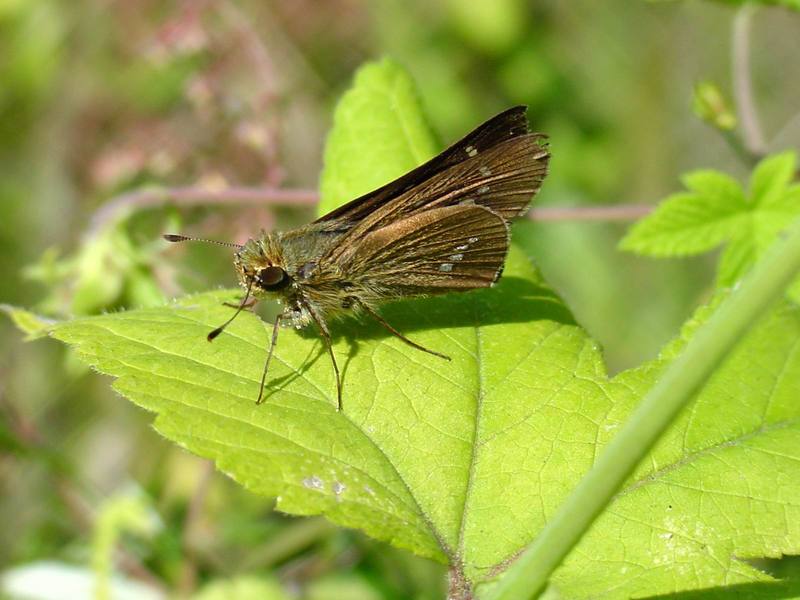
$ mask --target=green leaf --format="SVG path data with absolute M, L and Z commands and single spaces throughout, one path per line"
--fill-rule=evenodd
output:
M 748 582 L 768 582 L 774 579 L 742 560 L 758 556 L 775 557 L 796 553 L 800 538 L 800 495 L 800 408 L 795 397 L 800 381 L 800 308 L 784 303 L 763 320 L 738 346 L 625 486 L 556 575 L 555 583 L 566 597 L 596 596 L 599 590 L 613 590 L 614 597 L 632 597 Z M 629 403 L 644 394 L 715 309 L 719 298 L 702 310 L 685 327 L 680 338 L 668 346 L 658 360 L 618 375 L 606 389 L 618 398 L 613 411 L 627 412 Z M 615 420 L 612 412 L 608 421 L 599 425 L 606 428 Z
M 774 198 L 768 206 L 764 206 L 764 212 L 769 212 L 781 214 L 784 221 L 791 221 L 792 217 L 800 211 L 800 184 L 794 184 L 786 188 L 784 193 Z
M 689 255 L 709 251 L 721 244 L 726 244 L 719 263 L 717 281 L 719 286 L 732 286 L 760 259 L 776 238 L 800 213 L 800 185 L 789 185 L 796 173 L 797 159 L 795 152 L 790 151 L 765 158 L 755 168 L 751 177 L 748 198 L 738 183 L 727 175 L 711 170 L 695 171 L 684 176 L 683 182 L 690 191 L 673 195 L 664 200 L 653 213 L 635 224 L 620 243 L 620 248 L 640 254 L 659 257 Z M 800 280 L 789 290 L 789 296 L 800 302 Z
M 744 202 L 744 197 L 741 185 L 733 178 L 723 173 L 712 170 L 696 170 L 683 175 L 681 179 L 687 189 L 716 201 L 723 205 L 730 204 L 741 206 Z
M 334 126 L 328 138 L 324 158 L 324 168 L 320 185 L 321 201 L 317 213 L 323 214 L 394 179 L 429 159 L 437 152 L 437 146 L 421 108 L 418 94 L 413 81 L 407 72 L 391 59 L 385 59 L 377 63 L 368 63 L 357 72 L 353 86 L 340 100 L 334 114 Z
M 730 177 L 716 171 L 706 170 L 687 174 L 684 178 L 684 183 L 692 192 L 676 194 L 663 201 L 652 214 L 637 222 L 620 243 L 621 249 L 652 256 L 679 256 L 701 253 L 714 248 L 726 240 L 741 227 L 742 215 L 747 209 L 741 186 Z
M 220 468 L 257 493 L 278 496 L 277 508 L 293 514 L 325 514 L 336 523 L 364 529 L 373 536 L 439 560 L 453 559 L 461 541 L 461 518 L 469 484 L 477 416 L 476 396 L 494 409 L 487 417 L 492 430 L 501 430 L 527 409 L 506 401 L 527 383 L 525 373 L 534 368 L 547 379 L 531 392 L 540 402 L 574 375 L 559 363 L 562 353 L 572 363 L 583 348 L 586 376 L 592 373 L 599 358 L 585 334 L 575 327 L 567 310 L 517 252 L 509 259 L 502 283 L 492 290 L 386 306 L 385 317 L 419 343 L 451 355 L 452 363 L 436 362 L 394 338 L 387 339 L 378 325 L 347 323 L 336 330 L 335 354 L 345 358 L 344 413 L 336 413 L 335 382 L 329 362 L 313 332 L 281 331 L 265 405 L 254 405 L 269 337 L 264 323 L 251 314 L 242 315 L 211 345 L 202 340 L 208 332 L 231 314 L 220 302 L 234 298 L 235 292 L 217 292 L 184 298 L 174 305 L 79 319 L 56 326 L 54 336 L 77 347 L 78 355 L 101 371 L 119 377 L 113 387 L 157 416 L 156 429 L 195 453 L 215 459 Z M 491 497 L 498 483 L 488 478 L 481 493 Z M 541 480 L 561 479 L 557 470 Z M 575 425 L 584 429 L 582 416 Z
M 453 365 L 439 365 L 371 326 L 341 328 L 335 352 L 350 356 L 345 375 L 345 413 L 335 412 L 334 380 L 319 343 L 292 331 L 283 332 L 266 404 L 253 405 L 269 333 L 254 315 L 245 315 L 212 345 L 197 341 L 230 313 L 218 303 L 228 296 L 221 292 L 185 298 L 173 306 L 88 318 L 57 326 L 55 336 L 76 346 L 80 356 L 99 370 L 117 376 L 116 390 L 157 414 L 156 429 L 189 450 L 215 460 L 220 468 L 258 494 L 278 495 L 278 509 L 296 514 L 324 513 L 330 519 L 421 554 L 460 565 L 470 581 L 488 580 L 532 538 L 681 345 L 670 346 L 661 360 L 607 381 L 597 347 L 568 320 L 552 294 L 537 286 L 535 275 L 516 254 L 497 289 L 443 299 L 409 302 L 386 309 L 387 319 L 413 333 L 415 340 L 453 355 Z M 792 392 L 800 385 L 800 314 L 785 306 L 766 326 L 756 331 L 601 519 L 558 576 L 558 586 L 575 598 L 605 588 L 645 593 L 765 579 L 761 573 L 733 557 L 771 556 L 800 550 L 800 534 L 783 514 L 799 510 L 800 414 Z M 677 578 L 687 563 L 699 566 L 689 579 Z M 436 329 L 412 331 L 422 323 Z
M 754 244 L 753 236 L 748 236 L 741 239 L 734 243 L 728 245 L 724 250 L 721 255 L 718 267 L 717 280 L 717 287 L 723 287 L 732 286 L 743 277 L 756 261 L 758 251 Z
M 0 311 L 5 312 L 16 326 L 18 329 L 27 334 L 25 338 L 28 341 L 34 340 L 47 335 L 50 330 L 56 321 L 44 317 L 27 310 L 5 304 L 0 304 Z
M 451 565 L 452 578 L 467 587 L 496 578 L 534 537 L 683 344 L 674 342 L 658 360 L 609 380 L 599 350 L 519 251 L 511 250 L 503 279 L 492 289 L 392 304 L 381 309 L 386 319 L 417 342 L 452 356 L 449 364 L 414 350 L 372 323 L 346 320 L 334 325 L 334 348 L 344 372 L 344 411 L 336 412 L 335 379 L 324 351 L 314 331 L 282 330 L 271 369 L 265 404 L 254 405 L 271 329 L 252 314 L 244 313 L 211 345 L 202 338 L 232 314 L 221 302 L 236 297 L 233 290 L 184 297 L 171 305 L 79 319 L 54 326 L 54 336 L 73 346 L 85 362 L 116 378 L 114 389 L 155 414 L 155 429 L 190 451 L 214 460 L 219 468 L 255 493 L 276 497 L 279 510 L 298 515 L 323 514 L 332 521 Z M 800 552 L 796 498 L 800 498 L 799 413 L 793 393 L 800 385 L 799 309 L 784 306 L 744 341 L 736 354 L 640 470 L 556 576 L 556 584 L 568 598 L 604 594 L 627 597 L 734 583 L 767 581 L 769 577 L 735 558 Z M 375 177 L 368 167 L 377 155 L 396 165 L 383 167 L 390 178 L 413 151 L 398 152 L 395 137 L 382 141 L 378 132 L 402 122 L 423 122 L 416 103 L 406 103 L 402 117 L 387 111 L 387 124 L 367 115 L 376 131 L 360 128 L 362 145 L 337 129 L 352 125 L 338 117 L 326 151 L 327 208 L 360 192 L 354 173 Z M 362 69 L 356 88 L 363 88 L 365 74 L 397 70 L 390 62 Z M 695 189 L 713 187 L 709 177 L 688 180 Z M 696 325 L 690 323 L 682 339 L 691 337 Z
M 748 204 L 751 208 L 746 219 L 742 221 L 724 252 L 718 270 L 718 284 L 723 285 L 732 285 L 737 281 L 760 259 L 777 237 L 800 213 L 800 185 L 789 185 L 795 174 L 797 161 L 795 152 L 785 152 L 764 159 L 755 168 L 750 179 Z M 789 296 L 800 302 L 800 298 L 794 290 L 798 289 L 799 282 L 790 289 Z
M 736 351 L 739 344 L 764 318 L 775 305 L 793 276 L 800 271 L 800 218 L 787 230 L 785 238 L 777 241 L 764 259 L 738 289 L 715 307 L 714 313 L 663 371 L 619 429 L 609 444 L 600 453 L 593 466 L 569 495 L 532 543 L 507 570 L 502 580 L 481 595 L 488 600 L 513 600 L 531 595 L 530 590 L 538 591 L 550 581 L 554 572 L 584 537 L 604 510 L 611 505 L 638 470 L 655 461 L 649 456 L 657 444 L 661 443 L 682 414 L 687 412 L 693 399 L 697 398 Z M 762 566 L 770 561 L 761 559 Z M 689 440 L 684 433 L 684 444 Z
M 789 151 L 768 157 L 761 161 L 754 170 L 750 182 L 750 201 L 762 208 L 769 208 L 783 199 L 787 187 L 795 175 L 796 163 L 796 153 Z

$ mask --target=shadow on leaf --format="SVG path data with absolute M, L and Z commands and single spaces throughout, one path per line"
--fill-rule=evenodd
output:
M 485 326 L 504 323 L 523 323 L 541 320 L 547 320 L 569 325 L 576 325 L 574 318 L 558 296 L 548 287 L 524 278 L 507 276 L 495 288 L 432 297 L 402 300 L 380 307 L 380 313 L 389 323 L 405 334 L 422 330 Z M 376 323 L 367 314 L 359 317 L 348 316 L 335 321 L 331 326 L 334 339 L 345 338 L 352 341 L 391 338 L 390 333 Z M 303 337 L 315 338 L 319 335 L 312 326 L 300 332 Z
M 647 600 L 707 600 L 711 599 L 730 600 L 748 598 L 758 598 L 762 600 L 774 600 L 796 598 L 800 595 L 800 581 L 779 581 L 775 582 L 758 582 L 732 585 L 723 587 L 707 588 L 699 590 L 647 597 Z
M 485 326 L 504 323 L 523 323 L 541 320 L 547 320 L 570 325 L 575 325 L 574 318 L 558 296 L 548 287 L 526 278 L 506 276 L 493 288 L 426 298 L 408 299 L 390 303 L 380 308 L 381 315 L 393 326 L 405 335 L 424 330 Z M 346 382 L 348 367 L 361 350 L 364 342 L 393 337 L 390 333 L 367 315 L 342 317 L 331 324 L 331 333 L 335 342 L 345 340 L 349 347 L 346 356 L 336 353 L 340 363 L 343 382 Z M 267 398 L 304 375 L 310 367 L 327 352 L 322 344 L 313 347 L 295 373 L 266 381 L 265 394 Z M 300 336 L 309 340 L 320 340 L 319 332 L 313 325 L 298 332 Z

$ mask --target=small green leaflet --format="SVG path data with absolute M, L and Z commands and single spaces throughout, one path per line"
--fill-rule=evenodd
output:
M 324 514 L 332 521 L 451 565 L 474 585 L 494 579 L 535 536 L 648 389 L 714 307 L 704 308 L 657 360 L 608 379 L 600 351 L 520 252 L 513 250 L 499 286 L 489 290 L 387 305 L 385 318 L 420 343 L 453 356 L 452 363 L 438 363 L 366 322 L 344 321 L 335 330 L 335 349 L 344 371 L 344 413 L 336 413 L 333 375 L 315 332 L 283 331 L 264 405 L 254 406 L 269 336 L 268 327 L 253 315 L 244 314 L 211 345 L 203 337 L 232 311 L 219 303 L 237 295 L 233 290 L 183 297 L 170 305 L 73 320 L 53 326 L 52 335 L 72 346 L 83 360 L 115 378 L 115 390 L 155 414 L 157 431 L 194 453 L 214 460 L 218 467 L 254 493 L 278 497 L 277 508 L 295 515 Z M 800 409 L 795 396 L 800 384 L 800 309 L 783 304 L 744 340 L 555 575 L 554 583 L 565 597 L 630 597 L 733 584 L 773 585 L 770 577 L 739 559 L 800 553 Z M 379 131 L 397 131 L 403 124 L 424 122 L 409 76 L 393 62 L 366 66 L 337 110 L 336 128 L 348 127 L 359 111 L 347 104 L 357 99 L 361 110 L 388 103 L 391 107 L 358 139 L 334 130 L 326 156 L 325 210 L 408 169 L 392 138 L 385 147 Z M 430 133 L 422 126 L 407 138 L 424 149 L 434 147 Z M 395 166 L 376 174 L 368 166 L 376 156 Z
M 26 334 L 25 340 L 31 341 L 46 336 L 53 326 L 57 323 L 55 320 L 47 318 L 24 309 L 5 304 L 0 304 L 0 311 L 6 313 L 18 329 Z
M 791 184 L 797 168 L 797 155 L 790 151 L 765 158 L 754 169 L 748 191 L 728 175 L 712 170 L 695 171 L 685 176 L 683 182 L 688 191 L 672 195 L 662 202 L 651 215 L 638 222 L 620 243 L 620 248 L 639 254 L 660 257 L 684 256 L 704 253 L 724 244 L 718 271 L 718 285 L 730 286 L 740 279 L 764 253 L 780 232 L 800 214 L 800 184 Z M 796 283 L 789 292 L 795 300 L 800 299 L 800 283 Z

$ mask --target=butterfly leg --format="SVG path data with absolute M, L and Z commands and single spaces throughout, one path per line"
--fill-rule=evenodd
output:
M 269 366 L 277 341 L 280 323 L 280 322 L 285 315 L 281 314 L 276 317 L 272 333 L 271 341 L 267 357 L 264 366 L 260 383 L 259 394 L 255 404 L 261 404 L 264 400 L 263 394 L 264 392 L 264 388 Z
M 259 298 L 252 297 L 242 305 L 241 302 L 237 303 L 223 302 L 222 305 L 233 308 L 238 308 L 241 304 L 243 309 L 251 309 L 259 302 Z
M 339 370 L 332 347 L 332 342 L 330 332 L 327 325 L 322 317 L 316 312 L 312 306 L 305 304 L 305 307 L 318 327 L 332 362 L 333 367 L 336 379 L 337 389 L 337 411 L 342 411 L 342 384 Z
M 429 349 L 409 339 L 397 330 L 381 317 L 378 313 L 362 302 L 358 302 L 359 306 L 362 308 L 382 326 L 388 331 L 410 346 L 417 349 L 450 361 L 450 357 L 446 355 Z

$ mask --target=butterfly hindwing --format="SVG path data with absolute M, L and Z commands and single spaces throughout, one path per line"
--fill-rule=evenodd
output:
M 410 295 L 439 293 L 492 286 L 501 273 L 509 243 L 509 228 L 504 218 L 486 207 L 458 205 L 432 209 L 392 223 L 369 234 L 343 258 L 340 266 L 345 277 L 371 289 L 385 289 L 392 295 Z

